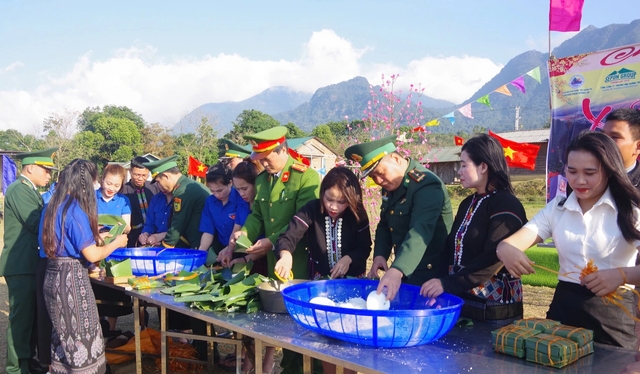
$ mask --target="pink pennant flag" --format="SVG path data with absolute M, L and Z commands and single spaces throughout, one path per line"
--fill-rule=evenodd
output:
M 521 76 L 509 83 L 512 85 L 517 88 L 524 94 L 526 94 L 526 90 L 523 76 Z
M 469 118 L 473 119 L 474 118 L 472 114 L 471 103 L 468 104 L 458 109 L 459 112 L 466 117 Z
M 493 91 L 499 93 L 509 96 L 513 96 L 512 95 L 507 86 L 505 85 L 502 86 L 497 89 Z
M 585 0 L 550 0 L 549 23 L 549 30 L 552 31 L 566 32 L 575 31 L 580 31 L 580 26 L 584 1 Z

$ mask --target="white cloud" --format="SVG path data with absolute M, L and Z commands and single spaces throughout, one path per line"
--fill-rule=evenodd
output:
M 0 69 L 0 74 L 7 73 L 17 69 L 18 68 L 24 66 L 24 64 L 23 63 L 19 61 L 16 61 L 3 68 Z
M 298 60 L 259 61 L 234 54 L 209 55 L 199 58 L 165 60 L 153 47 L 133 47 L 116 51 L 112 57 L 104 60 L 93 59 L 91 51 L 80 57 L 74 66 L 61 76 L 51 77 L 33 91 L 19 90 L 0 91 L 0 128 L 22 128 L 26 125 L 38 124 L 47 116 L 64 108 L 81 111 L 89 106 L 124 105 L 140 113 L 148 122 L 175 123 L 187 112 L 205 103 L 244 100 L 272 86 L 285 86 L 297 91 L 314 92 L 317 88 L 347 80 L 359 75 L 367 77 L 372 84 L 380 84 L 380 74 L 400 73 L 402 85 L 422 83 L 427 96 L 460 102 L 467 98 L 497 73 L 501 67 L 487 59 L 468 56 L 457 57 L 429 56 L 411 62 L 406 66 L 380 65 L 364 65 L 360 60 L 367 48 L 358 49 L 331 30 L 321 30 L 312 34 L 308 42 L 303 45 L 301 56 Z

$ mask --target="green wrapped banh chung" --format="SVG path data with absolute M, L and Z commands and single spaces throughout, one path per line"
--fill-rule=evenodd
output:
M 579 347 L 578 350 L 578 354 L 579 358 L 581 358 L 594 352 L 594 345 L 593 341 L 591 341 L 584 345 Z
M 526 339 L 526 360 L 532 362 L 554 367 L 561 368 L 576 361 L 579 358 L 578 353 L 578 344 L 568 339 L 559 336 L 543 333 L 541 333 Z
M 522 326 L 532 328 L 540 331 L 545 332 L 549 329 L 560 324 L 558 321 L 548 319 L 536 318 L 532 318 L 528 319 L 523 319 L 514 321 L 515 326 Z
M 525 344 L 525 340 L 535 335 L 540 333 L 540 331 L 531 328 L 513 325 L 508 325 L 499 329 L 492 331 L 492 342 L 494 351 L 521 358 L 526 357 Z
M 545 332 L 550 334 L 564 337 L 573 341 L 577 343 L 581 347 L 593 341 L 594 334 L 592 330 L 572 326 L 564 325 L 557 325 L 545 331 Z

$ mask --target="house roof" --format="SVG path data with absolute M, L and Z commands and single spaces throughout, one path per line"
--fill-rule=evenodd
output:
M 152 161 L 156 161 L 160 160 L 160 158 L 150 153 L 148 153 L 142 156 L 143 157 L 147 158 L 150 162 Z M 122 166 L 126 169 L 129 169 L 131 161 L 126 161 L 128 162 L 108 162 L 108 164 L 117 164 Z
M 306 142 L 314 138 L 311 136 L 309 137 L 287 139 L 287 144 L 290 148 L 295 149 L 296 149 L 302 145 Z
M 428 153 L 423 156 L 423 161 L 431 163 L 440 162 L 455 162 L 460 160 L 461 146 L 454 146 L 450 147 L 433 147 Z
M 550 133 L 550 129 L 541 129 L 537 130 L 528 130 L 498 133 L 499 136 L 509 140 L 521 143 L 543 143 L 549 140 Z

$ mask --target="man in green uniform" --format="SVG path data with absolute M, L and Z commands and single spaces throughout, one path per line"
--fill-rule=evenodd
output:
M 169 229 L 161 243 L 164 247 L 175 248 L 197 248 L 200 243 L 201 234 L 199 228 L 202 211 L 210 191 L 203 185 L 183 175 L 177 165 L 176 160 L 179 156 L 175 155 L 160 160 L 143 164 L 151 173 L 153 180 L 164 194 L 171 193 L 173 197 L 173 213 Z
M 36 187 L 45 187 L 51 179 L 51 171 L 54 165 L 52 158 L 56 148 L 52 148 L 41 151 L 19 154 L 14 157 L 22 160 L 21 176 L 7 188 L 4 203 L 4 247 L 0 256 L 0 276 L 4 276 L 8 288 L 9 304 L 9 312 L 7 332 L 7 359 L 6 373 L 26 373 L 37 372 L 42 369 L 34 359 L 36 344 L 36 329 L 34 328 L 36 319 L 36 268 L 39 258 L 38 238 L 40 217 L 44 206 L 43 200 Z M 47 350 L 51 347 L 38 347 Z
M 351 146 L 345 152 L 346 158 L 360 163 L 363 178 L 368 175 L 374 182 L 382 187 L 381 217 L 375 233 L 374 256 L 373 264 L 369 273 L 369 277 L 377 277 L 378 270 L 386 271 L 378 286 L 378 294 L 387 286 L 387 300 L 393 300 L 402 281 L 419 286 L 427 280 L 446 274 L 441 264 L 441 253 L 453 221 L 451 205 L 446 187 L 438 177 L 411 158 L 406 159 L 395 150 L 396 136 L 389 136 L 375 141 Z M 393 249 L 395 258 L 391 266 L 387 267 L 387 261 Z
M 255 183 L 256 193 L 252 211 L 241 230 L 232 235 L 231 246 L 235 245 L 235 240 L 244 232 L 251 241 L 255 243 L 246 250 L 250 256 L 257 258 L 267 255 L 269 276 L 274 277 L 274 268 L 276 260 L 272 251 L 279 235 L 287 229 L 289 222 L 296 212 L 308 202 L 319 197 L 320 178 L 317 172 L 303 164 L 296 161 L 289 155 L 285 136 L 288 128 L 282 126 L 278 126 L 253 135 L 245 135 L 245 139 L 249 140 L 253 146 L 252 160 L 258 160 L 266 170 L 258 175 Z M 308 279 L 308 254 L 305 249 L 307 241 L 303 240 L 298 245 L 295 252 L 292 271 L 296 279 Z M 265 238 L 257 240 L 263 234 Z
M 254 244 L 246 250 L 249 258 L 255 259 L 267 256 L 269 277 L 274 278 L 275 257 L 273 253 L 274 246 L 280 234 L 286 230 L 291 219 L 306 203 L 319 197 L 320 178 L 316 171 L 296 161 L 290 156 L 286 141 L 287 127 L 279 126 L 251 135 L 243 136 L 252 143 L 251 160 L 258 160 L 265 170 L 257 176 L 255 183 L 256 194 L 252 210 L 241 230 L 233 234 L 230 241 L 230 248 L 234 248 L 236 239 L 244 232 Z M 308 279 L 308 253 L 305 248 L 306 240 L 302 239 L 294 251 L 292 272 L 296 279 Z M 302 356 L 283 349 L 283 359 L 281 365 L 285 374 L 302 372 Z M 270 368 L 266 371 L 271 373 L 272 357 L 265 356 L 266 360 L 263 364 L 263 369 Z M 257 240 L 263 234 L 264 238 Z
M 249 146 L 242 146 L 231 141 L 223 138 L 223 142 L 225 147 L 225 152 L 223 160 L 229 167 L 232 170 L 247 157 L 249 157 L 252 151 Z

